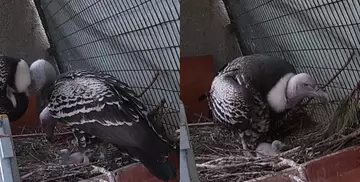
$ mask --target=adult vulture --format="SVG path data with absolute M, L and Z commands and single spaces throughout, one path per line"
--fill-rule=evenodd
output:
M 213 116 L 216 121 L 226 125 L 233 129 L 240 132 L 240 136 L 244 150 L 254 150 L 262 136 L 265 136 L 269 130 L 270 120 L 270 113 L 281 113 L 293 107 L 305 97 L 327 98 L 327 94 L 318 87 L 316 82 L 309 74 L 303 73 L 297 73 L 293 65 L 282 59 L 270 56 L 257 54 L 237 58 L 228 64 L 214 79 L 212 83 L 209 95 L 209 103 Z M 249 152 L 244 154 L 251 155 Z
M 34 88 L 30 85 L 37 85 L 44 80 L 46 82 L 50 82 L 55 81 L 55 77 L 49 77 L 49 74 L 56 74 L 55 70 L 39 69 L 45 64 L 51 64 L 45 61 L 40 63 L 39 64 L 39 59 L 32 64 L 38 64 L 39 66 L 35 68 L 30 69 L 28 63 L 21 59 L 4 55 L 0 55 L 0 113 L 7 115 L 10 121 L 15 121 L 19 119 L 26 111 L 28 107 L 30 94 L 36 93 L 36 89 L 32 89 Z M 41 76 L 39 77 L 32 77 L 33 73 Z
M 49 97 L 49 103 L 40 114 L 40 119 L 49 140 L 51 141 L 53 136 L 55 126 L 57 122 L 64 123 L 85 133 L 85 134 L 93 136 L 113 145 L 122 151 L 126 151 L 131 156 L 140 160 L 145 167 L 155 176 L 160 179 L 166 181 L 176 178 L 176 171 L 174 167 L 167 157 L 170 152 L 173 148 L 154 128 L 147 118 L 147 112 L 146 108 L 138 99 L 134 91 L 126 84 L 120 81 L 111 75 L 97 71 L 81 70 L 75 70 L 60 75 L 54 85 Z M 86 139 L 85 136 L 82 140 Z

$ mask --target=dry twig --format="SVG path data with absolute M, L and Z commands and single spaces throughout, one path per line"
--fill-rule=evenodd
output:
M 90 165 L 77 165 L 73 164 L 67 165 L 61 165 L 61 162 L 59 150 L 66 148 L 73 153 L 76 151 L 77 147 L 73 145 L 70 141 L 73 136 L 69 136 L 65 135 L 59 136 L 57 143 L 49 143 L 43 138 L 37 136 L 40 136 L 36 134 L 29 137 L 14 138 L 14 146 L 17 158 L 17 160 L 22 181 L 27 182 L 47 181 L 68 182 L 74 182 L 96 176 L 97 174 L 90 173 L 91 169 Z M 91 163 L 91 165 L 95 165 L 112 170 L 114 170 L 133 162 L 130 158 L 122 156 L 121 160 L 114 162 L 114 156 L 110 155 L 101 161 Z M 92 146 L 90 152 L 92 157 L 92 161 L 96 161 L 99 157 L 98 146 Z M 116 147 L 109 147 L 110 153 L 117 151 Z
M 91 172 L 94 173 L 101 173 L 105 175 L 109 178 L 109 181 L 107 182 L 116 182 L 116 178 L 115 177 L 112 173 L 112 172 L 109 171 L 102 167 L 100 167 L 92 165 L 93 169 Z
M 21 138 L 36 137 L 43 137 L 47 135 L 44 133 L 32 133 L 30 134 L 24 134 L 16 135 L 12 135 L 13 138 Z M 54 136 L 62 136 L 71 135 L 74 133 L 70 132 L 63 132 L 61 133 L 54 133 Z
M 213 122 L 207 122 L 205 123 L 189 123 L 188 125 L 189 127 L 194 126 L 212 126 L 216 124 Z

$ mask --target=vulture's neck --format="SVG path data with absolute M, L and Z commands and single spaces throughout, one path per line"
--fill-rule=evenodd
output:
M 279 113 L 283 111 L 287 108 L 288 103 L 287 94 L 287 86 L 290 79 L 292 77 L 296 74 L 292 73 L 289 73 L 285 75 L 284 75 L 269 92 L 267 96 L 267 100 L 270 106 L 275 112 Z

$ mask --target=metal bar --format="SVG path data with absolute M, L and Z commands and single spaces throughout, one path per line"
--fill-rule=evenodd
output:
M 11 132 L 10 123 L 8 118 L 7 115 L 3 114 L 1 115 L 0 116 L 0 135 L 7 136 L 9 137 L 1 137 L 0 140 L 0 155 L 1 159 L 0 163 L 1 181 L 4 182 L 20 182 L 20 177 L 15 153 L 14 152 L 14 147 L 13 141 L 11 136 Z
M 194 155 L 191 143 L 189 129 L 188 130 L 186 115 L 184 106 L 181 100 L 180 103 L 180 118 L 181 116 L 180 125 L 180 173 L 181 177 L 180 178 L 181 182 L 199 182 L 198 172 L 197 172 Z

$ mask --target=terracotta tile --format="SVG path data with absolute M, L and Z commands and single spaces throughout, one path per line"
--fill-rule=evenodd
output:
M 292 182 L 292 180 L 286 176 L 290 174 L 294 175 L 298 175 L 298 172 L 295 170 L 291 169 L 287 169 L 285 170 L 280 172 L 275 175 L 267 177 L 261 177 L 251 180 L 245 181 L 248 182 Z
M 346 172 L 342 173 L 335 177 L 329 178 L 323 181 L 330 182 L 359 182 L 360 180 L 360 168 L 356 168 L 356 169 Z
M 346 149 L 337 152 L 314 160 L 304 164 L 307 175 L 309 182 L 355 182 L 360 181 L 360 146 L 357 146 Z M 259 178 L 255 180 L 251 180 L 251 182 L 290 182 L 290 179 L 280 174 L 279 175 L 270 177 L 264 177 L 260 179 Z M 298 173 L 294 170 L 289 170 L 293 173 L 294 172 Z
M 20 134 L 25 126 L 28 131 L 33 131 L 37 128 L 39 127 L 38 111 L 37 106 L 37 101 L 35 96 L 31 96 L 29 99 L 29 103 L 28 108 L 24 115 L 16 121 L 12 122 L 11 121 L 11 126 L 12 134 Z
M 142 164 L 138 164 L 134 166 L 132 166 L 123 171 L 119 173 L 117 180 L 123 182 L 148 182 L 164 182 L 154 177 Z M 173 162 L 173 163 L 177 169 L 177 179 L 169 181 L 170 182 L 178 182 L 180 181 L 179 162 L 179 158 L 175 155 L 177 154 L 173 154 L 169 156 L 170 161 Z
M 142 164 L 136 164 L 138 165 L 129 168 L 125 171 L 121 172 L 118 176 L 117 180 L 120 182 L 120 181 L 133 182 L 163 182 L 163 181 L 158 179 L 151 174 Z M 178 179 L 169 181 L 170 182 L 179 182 L 179 171 L 178 173 L 177 178 Z
M 199 102 L 198 100 L 200 96 L 209 91 L 214 75 L 214 71 L 213 58 L 212 56 L 199 56 L 197 57 L 185 57 L 181 58 L 180 63 L 180 98 L 184 103 L 188 121 L 189 123 L 199 118 L 194 114 L 199 114 L 203 113 L 204 116 L 208 116 L 209 112 L 208 104 L 206 100 Z
M 360 147 L 353 147 L 348 149 L 342 150 L 330 155 L 317 159 L 306 164 L 306 170 L 308 178 L 311 182 L 326 182 L 330 179 L 336 179 L 340 176 L 348 172 L 360 167 Z

